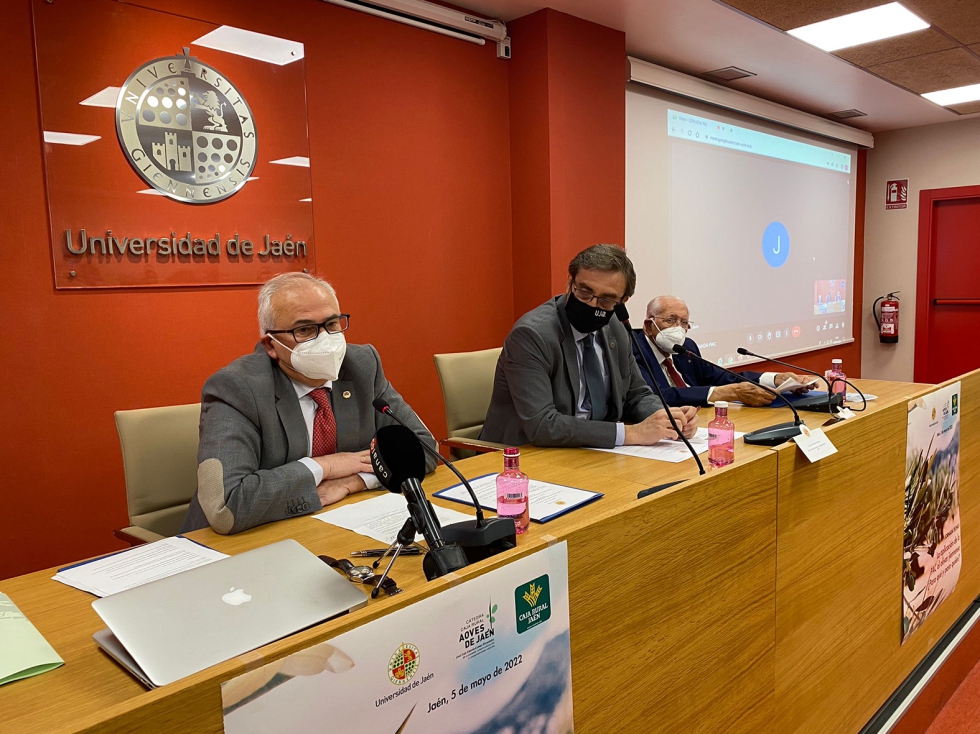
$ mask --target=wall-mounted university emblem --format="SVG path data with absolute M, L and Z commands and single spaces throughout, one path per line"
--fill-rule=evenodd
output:
M 255 166 L 257 141 L 253 116 L 242 94 L 217 70 L 193 57 L 184 49 L 184 55 L 157 59 L 146 63 L 132 73 L 121 90 L 116 105 L 116 128 L 123 151 L 140 176 L 152 187 L 175 200 L 192 204 L 211 203 L 227 198 L 243 187 Z

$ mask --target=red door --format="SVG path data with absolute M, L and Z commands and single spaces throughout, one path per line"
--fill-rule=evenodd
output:
M 920 191 L 919 249 L 916 304 L 915 380 L 919 382 L 938 383 L 980 367 L 980 268 L 980 186 Z

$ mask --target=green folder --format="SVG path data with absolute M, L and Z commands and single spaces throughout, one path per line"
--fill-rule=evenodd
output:
M 61 658 L 7 595 L 0 593 L 0 685 L 47 672 L 64 664 Z

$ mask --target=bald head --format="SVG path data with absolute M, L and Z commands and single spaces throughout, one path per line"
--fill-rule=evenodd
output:
M 680 316 L 682 311 L 684 320 L 689 319 L 689 311 L 685 302 L 676 296 L 668 295 L 654 297 L 647 305 L 646 314 L 646 319 L 669 317 L 670 313 Z

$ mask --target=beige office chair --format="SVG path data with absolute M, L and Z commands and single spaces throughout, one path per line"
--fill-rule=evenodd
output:
M 134 545 L 176 535 L 187 511 L 189 503 L 197 488 L 197 456 L 199 436 L 200 404 L 194 404 L 122 411 L 114 413 L 122 452 L 130 527 L 114 531 L 115 536 Z
M 506 446 L 478 440 L 490 402 L 496 363 L 502 348 L 496 348 L 479 351 L 433 355 L 443 394 L 449 437 L 439 443 L 449 447 L 452 458 L 464 458 L 475 453 L 502 450 Z

